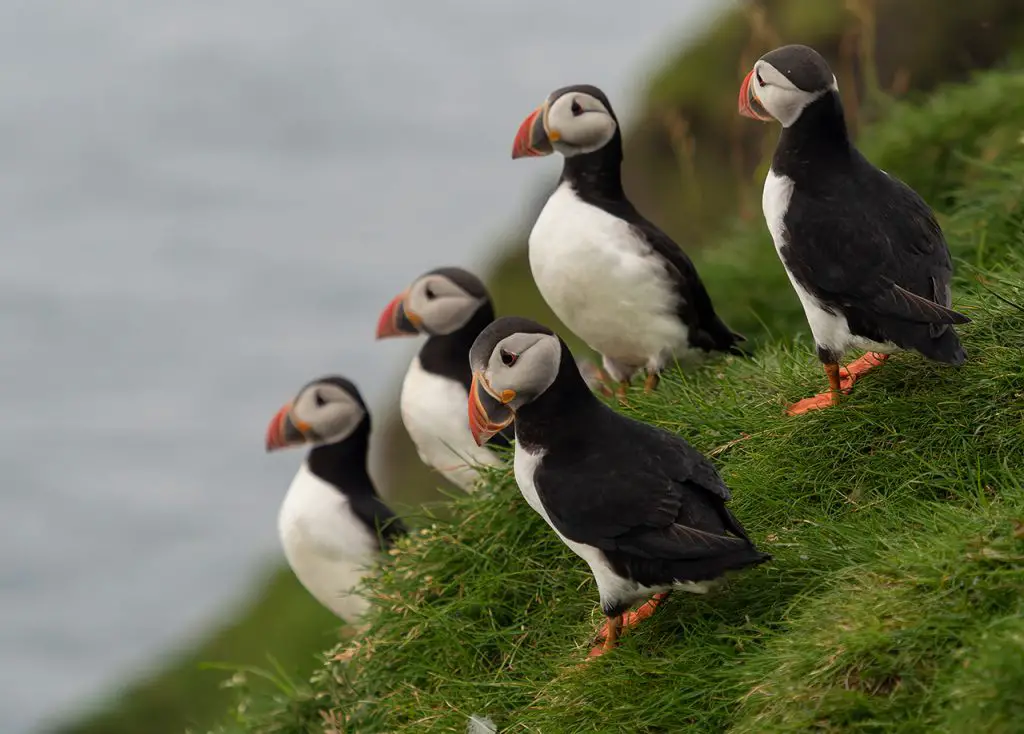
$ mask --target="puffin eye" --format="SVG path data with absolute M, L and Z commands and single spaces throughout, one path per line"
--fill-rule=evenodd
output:
M 582 114 L 584 110 L 580 104 L 574 99 L 571 106 L 571 111 L 574 116 L 578 116 Z
M 508 351 L 504 349 L 500 349 L 500 358 L 503 364 L 507 367 L 511 367 L 515 364 L 518 359 L 518 355 L 514 353 Z
M 317 407 L 323 407 L 327 402 L 322 396 L 319 392 L 314 392 L 315 403 Z
M 765 86 L 765 83 L 760 74 L 758 70 L 755 69 L 755 76 L 757 83 L 761 86 Z
M 437 297 L 435 293 L 428 284 L 425 288 L 425 295 L 428 300 L 433 300 Z

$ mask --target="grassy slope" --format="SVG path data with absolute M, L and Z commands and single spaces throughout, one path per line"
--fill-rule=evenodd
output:
M 901 109 L 866 139 L 865 148 L 888 170 L 901 175 L 905 164 L 929 161 L 927 184 L 948 192 L 943 221 L 958 263 L 956 306 L 975 318 L 963 331 L 970 362 L 959 370 L 934 366 L 913 355 L 901 355 L 859 385 L 841 408 L 788 420 L 780 414 L 784 402 L 819 390 L 823 383 L 798 311 L 766 235 L 756 226 L 741 227 L 723 246 L 701 253 L 700 266 L 708 279 L 731 284 L 735 297 L 722 304 L 730 321 L 758 335 L 763 345 L 754 361 L 730 359 L 666 379 L 657 396 L 631 395 L 630 413 L 675 431 L 714 456 L 735 494 L 733 508 L 775 562 L 734 578 L 726 589 L 706 597 L 676 595 L 648 624 L 628 634 L 616 654 L 580 667 L 600 615 L 587 569 L 522 501 L 507 472 L 496 472 L 489 492 L 454 502 L 454 521 L 439 521 L 401 546 L 370 590 L 380 608 L 357 646 L 346 648 L 348 661 L 329 660 L 313 681 L 279 696 L 245 698 L 224 731 L 312 733 L 331 720 L 337 731 L 462 731 L 470 713 L 488 715 L 505 731 L 700 731 L 777 732 L 788 731 L 1019 731 L 1024 680 L 1024 490 L 1024 373 L 1020 364 L 1024 311 L 1000 298 L 1024 303 L 1024 122 L 1024 77 L 993 74 L 942 94 L 923 107 Z M 999 161 L 997 166 L 946 155 L 951 147 Z M 907 135 L 914 141 L 914 160 L 904 154 Z
M 733 112 L 734 88 L 741 72 L 732 60 L 764 50 L 748 45 L 748 21 L 740 12 L 727 13 L 704 37 L 684 50 L 654 77 L 639 116 L 629 131 L 625 172 L 631 194 L 641 207 L 680 241 L 692 246 L 716 237 L 741 201 L 756 224 L 757 176 L 748 175 L 775 131 L 739 119 Z M 227 702 L 226 693 L 211 685 L 218 672 L 197 672 L 200 660 L 266 665 L 268 653 L 300 677 L 313 669 L 320 641 L 335 633 L 334 624 L 295 584 L 278 574 L 226 629 L 214 631 L 200 645 L 176 658 L 165 671 L 133 683 L 103 711 L 59 729 L 66 734 L 130 734 L 145 720 L 152 734 L 180 731 L 186 723 L 207 723 Z M 937 81 L 961 76 L 966 68 L 989 64 L 1020 44 L 1024 27 L 1024 7 L 1014 0 L 977 0 L 969 4 L 935 4 L 930 0 L 879 0 L 878 73 L 887 89 L 898 73 L 909 72 L 909 89 L 930 89 Z M 742 234 L 727 247 L 716 250 L 702 265 L 717 302 L 741 296 L 736 325 L 751 335 L 765 334 L 754 314 L 766 319 L 773 335 L 789 335 L 800 321 L 794 299 L 775 297 L 785 286 L 771 250 L 758 249 Z M 860 86 L 852 64 L 837 52 L 857 33 L 858 22 L 841 0 L 824 0 L 813 4 L 798 0 L 772 0 L 767 17 L 770 29 L 781 38 L 799 39 L 831 52 L 847 97 Z M 950 145 L 936 144 L 918 151 L 912 127 L 886 127 L 908 137 L 902 144 L 888 146 L 891 164 L 932 200 L 945 191 L 947 177 L 932 175 L 933 165 L 963 167 L 950 152 L 976 139 L 956 114 L 947 120 Z M 502 312 L 524 313 L 555 324 L 528 275 L 520 231 L 499 248 L 510 254 L 495 270 L 491 289 Z M 435 498 L 438 479 L 417 462 L 404 432 L 393 415 L 385 424 L 381 444 L 399 447 L 382 461 L 385 488 L 417 488 L 399 498 L 406 503 Z M 688 134 L 700 142 L 692 167 L 672 134 L 680 119 L 686 121 Z M 273 637 L 266 637 L 267 620 L 293 619 L 291 626 L 276 625 Z M 737 267 L 751 257 L 757 257 L 763 268 Z M 734 162 L 736 140 L 742 140 L 740 166 Z M 971 148 L 970 154 L 985 155 L 984 150 Z M 915 160 L 919 152 L 930 157 Z

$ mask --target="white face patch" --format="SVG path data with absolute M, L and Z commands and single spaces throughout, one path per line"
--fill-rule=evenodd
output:
M 567 92 L 555 100 L 548 108 L 546 114 L 546 127 L 553 148 L 567 157 L 593 152 L 605 146 L 613 137 L 618 126 L 610 112 L 601 101 L 591 95 L 581 92 Z
M 330 382 L 316 382 L 304 388 L 294 401 L 291 409 L 293 418 L 306 424 L 317 435 L 317 445 L 339 443 L 348 438 L 362 421 L 366 413 L 362 406 L 347 391 Z
M 809 92 L 799 89 L 783 74 L 771 64 L 760 59 L 755 65 L 750 87 L 762 107 L 785 127 L 789 127 L 795 122 L 806 107 L 829 91 L 825 89 L 818 92 Z
M 515 333 L 501 340 L 492 351 L 485 373 L 489 388 L 496 397 L 501 395 L 503 391 L 512 390 L 516 396 L 509 404 L 514 409 L 537 398 L 552 385 L 559 372 L 561 355 L 561 344 L 557 336 L 537 333 Z
M 482 305 L 484 299 L 472 296 L 446 276 L 438 274 L 429 274 L 417 280 L 409 289 L 405 305 L 407 315 L 411 313 L 418 317 L 424 331 L 435 335 L 450 334 L 465 325 Z

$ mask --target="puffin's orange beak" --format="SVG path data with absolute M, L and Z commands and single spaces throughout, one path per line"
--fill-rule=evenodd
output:
M 309 440 L 306 434 L 310 427 L 306 423 L 294 420 L 291 414 L 292 403 L 287 403 L 277 412 L 268 425 L 265 444 L 267 453 L 288 447 L 305 443 Z
M 521 124 L 518 131 L 513 145 L 512 158 L 545 156 L 553 153 L 552 139 L 557 140 L 557 135 L 550 135 L 545 127 L 544 120 L 547 102 L 530 113 Z
M 739 114 L 756 120 L 769 122 L 774 119 L 764 108 L 761 104 L 754 91 L 751 84 L 755 70 L 751 69 L 745 77 L 741 85 L 738 98 L 738 108 Z
M 512 423 L 515 418 L 515 412 L 506 404 L 515 398 L 515 392 L 510 390 L 504 391 L 500 399 L 494 397 L 486 387 L 486 381 L 479 372 L 474 372 L 469 393 L 468 410 L 469 426 L 473 437 L 478 446 L 482 446 L 496 434 Z
M 405 301 L 407 294 L 402 293 L 391 301 L 380 314 L 376 332 L 376 339 L 400 336 L 407 336 L 419 334 L 418 326 L 422 322 L 417 315 L 406 308 Z

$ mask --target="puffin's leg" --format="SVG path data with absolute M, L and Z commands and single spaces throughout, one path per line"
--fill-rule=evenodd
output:
M 599 366 L 591 360 L 580 356 L 576 361 L 577 366 L 581 375 L 584 379 L 590 389 L 594 392 L 598 392 L 606 397 L 611 397 L 615 394 L 614 390 L 616 386 L 617 379 L 609 374 L 607 370 Z
M 594 646 L 588 654 L 588 658 L 592 658 L 597 657 L 613 649 L 616 645 L 622 625 L 623 615 L 616 615 L 614 616 L 609 616 L 604 627 L 605 631 L 603 636 L 604 640 L 603 644 L 598 644 Z
M 667 599 L 670 593 L 671 592 L 660 592 L 652 596 L 652 598 L 643 604 L 634 611 L 627 611 L 621 617 L 621 627 L 623 630 L 633 627 L 643 620 L 651 616 L 662 602 Z M 598 632 L 595 638 L 595 643 L 605 639 L 609 632 L 609 626 L 607 622 Z
M 660 592 L 653 595 L 652 598 L 633 611 L 623 615 L 623 628 L 630 628 L 652 615 L 664 600 L 668 598 L 670 592 Z
M 843 393 L 848 393 L 856 381 L 862 376 L 876 367 L 881 366 L 891 355 L 875 352 L 867 352 L 863 356 L 847 365 L 841 371 L 841 388 Z
M 828 361 L 823 363 L 823 368 L 828 379 L 830 388 L 828 392 L 822 393 L 812 397 L 803 399 L 789 406 L 786 412 L 789 417 L 805 413 L 809 411 L 830 407 L 836 404 L 841 390 L 841 384 L 840 367 L 836 361 Z
M 627 391 L 636 368 L 617 361 L 607 356 L 602 355 L 602 364 L 609 377 L 617 383 L 615 393 L 621 403 L 625 403 Z
M 654 370 L 648 369 L 644 385 L 644 391 L 647 395 L 652 392 L 657 388 L 660 381 L 660 374 Z

